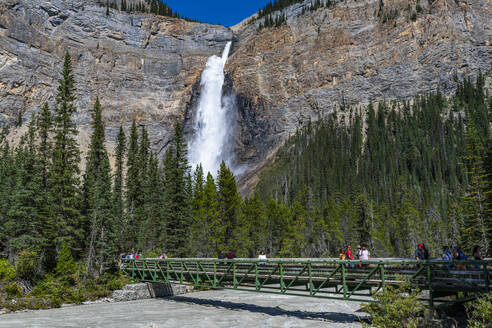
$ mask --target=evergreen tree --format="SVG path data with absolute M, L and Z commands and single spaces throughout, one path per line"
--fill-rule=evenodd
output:
M 221 249 L 234 248 L 238 247 L 238 245 L 235 232 L 238 224 L 238 213 L 241 202 L 237 189 L 236 181 L 234 175 L 226 165 L 224 161 L 222 161 L 218 174 L 218 180 L 217 187 L 218 185 L 217 197 L 220 221 L 224 231 L 223 238 L 223 244 L 221 245 Z
M 81 228 L 79 205 L 79 171 L 80 154 L 77 142 L 75 138 L 78 133 L 76 126 L 72 120 L 72 115 L 76 113 L 75 100 L 75 89 L 71 58 L 68 51 L 65 56 L 62 74 L 62 78 L 59 81 L 58 92 L 56 96 L 57 105 L 55 109 L 54 122 L 54 147 L 52 152 L 51 167 L 49 174 L 49 181 L 52 203 L 53 217 L 57 226 L 57 235 L 54 241 L 58 245 L 66 241 L 77 254 L 81 251 L 81 241 L 83 238 Z
M 473 121 L 469 114 L 467 118 L 466 139 L 466 154 L 464 158 L 466 165 L 466 171 L 468 178 L 468 187 L 464 199 L 465 212 L 462 239 L 465 247 L 471 251 L 475 244 L 481 245 L 484 254 L 488 254 L 490 243 L 490 226 L 492 223 L 490 217 L 487 212 L 486 196 L 488 179 L 488 175 L 484 168 L 483 158 L 484 150 L 480 140 Z
M 189 210 L 190 204 L 190 196 L 188 192 L 187 184 L 186 180 L 188 171 L 187 152 L 186 144 L 182 134 L 181 126 L 178 122 L 175 127 L 175 131 L 174 138 L 166 153 L 164 165 L 165 179 L 165 187 L 167 195 L 166 206 L 167 214 L 166 246 L 167 250 L 176 256 L 186 256 L 187 250 L 186 248 L 190 234 L 191 219 Z
M 58 258 L 56 266 L 54 270 L 57 275 L 60 276 L 68 276 L 76 272 L 76 265 L 72 256 L 71 253 L 70 249 L 67 243 L 63 243 L 60 250 L 60 254 Z
M 138 231 L 137 232 L 138 227 L 136 222 L 135 211 L 138 206 L 138 200 L 141 194 L 140 171 L 138 159 L 139 148 L 138 145 L 138 133 L 135 120 L 133 121 L 131 129 L 128 149 L 126 183 L 126 191 L 127 221 L 125 234 L 127 238 L 125 247 L 128 249 L 135 249 L 137 241 Z
M 224 228 L 221 224 L 219 213 L 217 195 L 217 187 L 211 173 L 209 172 L 206 179 L 203 191 L 202 205 L 205 225 L 206 226 L 205 235 L 202 235 L 203 240 L 206 240 L 204 247 L 204 255 L 209 256 L 217 255 L 221 250 L 225 250 L 221 246 L 224 245 Z
M 39 205 L 38 213 L 40 220 L 40 232 L 43 237 L 44 244 L 41 245 L 42 248 L 41 257 L 46 260 L 51 260 L 51 263 L 45 263 L 48 268 L 54 266 L 55 255 L 52 248 L 50 247 L 51 243 L 56 237 L 56 226 L 52 212 L 50 193 L 50 187 L 49 182 L 50 178 L 49 174 L 51 165 L 52 140 L 53 122 L 52 115 L 47 103 L 45 103 L 36 118 L 37 130 L 37 137 L 39 141 L 38 152 L 38 162 L 41 178 L 41 188 L 38 193 L 39 201 Z
M 146 193 L 146 187 L 149 182 L 148 180 L 149 176 L 150 151 L 150 143 L 147 132 L 144 126 L 141 127 L 140 141 L 138 149 L 137 160 L 138 175 L 136 176 L 138 191 L 135 195 L 134 210 L 134 220 L 136 227 L 137 237 L 136 235 L 137 249 L 139 250 L 143 249 L 145 236 L 145 231 L 141 228 L 144 226 L 146 219 L 146 197 L 149 197 Z
M 111 173 L 108 155 L 105 146 L 105 133 L 104 125 L 102 121 L 102 110 L 98 97 L 95 102 L 92 118 L 93 133 L 91 137 L 90 147 L 87 158 L 86 172 L 84 178 L 84 186 L 85 198 L 87 201 L 87 215 L 89 231 L 88 252 L 87 254 L 85 276 L 87 277 L 97 272 L 101 275 L 110 263 L 116 252 L 115 237 L 115 224 L 112 210 L 111 177 Z M 98 267 L 98 271 L 95 271 L 95 263 Z
M 34 120 L 31 120 L 28 133 L 24 136 L 16 150 L 15 157 L 15 185 L 7 215 L 7 220 L 4 229 L 8 237 L 8 246 L 16 250 L 27 250 L 39 252 L 44 242 L 41 233 L 41 225 L 39 213 L 40 204 L 39 197 L 42 187 L 41 175 L 37 163 L 37 155 L 35 143 L 35 129 Z
M 143 236 L 144 234 L 143 248 L 149 250 L 161 249 L 166 238 L 166 223 L 163 211 L 164 205 L 164 196 L 163 175 L 162 170 L 159 166 L 157 156 L 152 153 L 150 155 L 147 172 L 147 176 L 144 181 L 144 213 Z
M 1 147 L 0 158 L 0 184 L 2 187 L 0 190 L 0 247 L 6 252 L 8 257 L 13 257 L 15 250 L 11 247 L 9 247 L 9 240 L 10 238 L 8 230 L 4 228 L 8 223 L 8 214 L 11 204 L 11 196 L 14 192 L 17 181 L 16 167 L 12 150 L 7 142 Z
M 202 165 L 200 164 L 196 166 L 193 179 L 192 216 L 193 219 L 191 229 L 190 250 L 194 256 L 201 257 L 207 257 L 209 252 L 207 248 L 210 236 L 209 235 L 209 231 L 210 227 L 207 222 L 206 211 L 204 207 L 204 177 Z
M 44 189 L 48 191 L 48 175 L 50 163 L 50 154 L 52 146 L 50 139 L 53 126 L 52 117 L 50 110 L 47 103 L 45 103 L 42 108 L 37 118 L 37 127 L 39 142 L 39 159 L 42 172 L 43 184 Z
M 117 144 L 115 152 L 116 167 L 115 169 L 113 189 L 113 214 L 114 220 L 118 234 L 118 246 L 122 247 L 124 243 L 124 231 L 123 227 L 126 225 L 125 216 L 124 190 L 123 185 L 124 182 L 123 177 L 124 161 L 126 150 L 126 136 L 121 125 L 119 131 L 117 138 Z
M 238 226 L 235 230 L 235 234 L 237 237 L 237 247 L 239 256 L 253 258 L 257 257 L 260 251 L 266 249 L 268 236 L 267 224 L 267 220 L 265 216 L 265 210 L 264 205 L 256 192 L 253 197 L 244 200 L 242 204 L 239 219 Z

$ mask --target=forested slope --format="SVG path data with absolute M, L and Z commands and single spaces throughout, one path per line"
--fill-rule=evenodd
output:
M 299 215 L 294 213 L 293 234 L 301 241 L 311 240 L 313 249 L 326 249 L 328 254 L 335 254 L 336 248 L 348 243 L 367 243 L 378 256 L 410 256 L 417 243 L 424 242 L 429 245 L 435 255 L 443 245 L 463 245 L 469 253 L 474 243 L 490 250 L 491 208 L 490 200 L 492 153 L 490 139 L 492 99 L 484 89 L 484 76 L 480 74 L 475 82 L 468 79 L 458 82 L 457 94 L 447 100 L 439 91 L 405 102 L 381 102 L 364 107 L 340 106 L 335 113 L 318 122 L 311 123 L 291 136 L 279 151 L 274 163 L 262 172 L 257 190 L 264 200 L 270 197 L 277 201 L 289 205 L 293 211 L 303 210 Z

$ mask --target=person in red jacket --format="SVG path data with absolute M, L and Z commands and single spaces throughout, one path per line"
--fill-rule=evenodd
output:
M 354 258 L 353 254 L 351 250 L 351 246 L 349 245 L 348 244 L 346 252 L 345 255 L 346 253 L 346 258 L 349 260 L 353 260 Z

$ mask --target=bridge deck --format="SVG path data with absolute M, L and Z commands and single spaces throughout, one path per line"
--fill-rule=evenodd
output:
M 372 296 L 384 286 L 402 284 L 409 281 L 413 288 L 424 290 L 431 305 L 435 302 L 458 301 L 491 291 L 490 280 L 492 260 L 476 261 L 411 261 L 407 260 L 351 261 L 311 259 L 271 259 L 267 260 L 247 259 L 226 260 L 210 259 L 124 259 L 120 269 L 127 275 L 139 281 L 150 282 L 176 283 L 208 288 L 224 288 L 269 293 L 371 302 Z

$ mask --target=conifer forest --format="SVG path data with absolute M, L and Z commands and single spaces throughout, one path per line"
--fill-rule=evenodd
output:
M 96 97 L 92 114 L 92 133 L 84 171 L 80 171 L 81 152 L 76 141 L 77 130 L 73 122 L 75 91 L 71 60 L 67 52 L 58 86 L 55 107 L 45 105 L 29 125 L 28 131 L 15 147 L 3 138 L 0 155 L 0 252 L 10 258 L 22 251 L 36 252 L 45 270 L 53 270 L 63 249 L 69 248 L 76 260 L 84 260 L 85 275 L 96 276 L 114 267 L 116 256 L 122 252 L 158 253 L 164 251 L 173 257 L 215 257 L 220 250 L 234 250 L 239 257 L 256 257 L 261 249 L 270 257 L 331 257 L 348 244 L 366 243 L 374 255 L 380 257 L 403 257 L 412 256 L 416 242 L 425 242 L 434 257 L 443 245 L 460 245 L 467 251 L 478 243 L 486 253 L 491 254 L 492 167 L 491 130 L 492 97 L 484 91 L 484 75 L 480 73 L 475 80 L 459 80 L 456 95 L 446 99 L 439 91 L 404 102 L 382 102 L 364 107 L 341 104 L 336 112 L 317 122 L 309 123 L 290 137 L 279 151 L 275 161 L 262 172 L 256 192 L 250 197 L 240 197 L 233 172 L 223 162 L 218 172 L 204 172 L 201 167 L 191 168 L 187 161 L 187 146 L 180 123 L 176 123 L 174 137 L 162 160 L 152 151 L 146 129 L 134 123 L 128 136 L 120 127 L 115 154 L 115 166 L 110 167 L 100 101 Z

